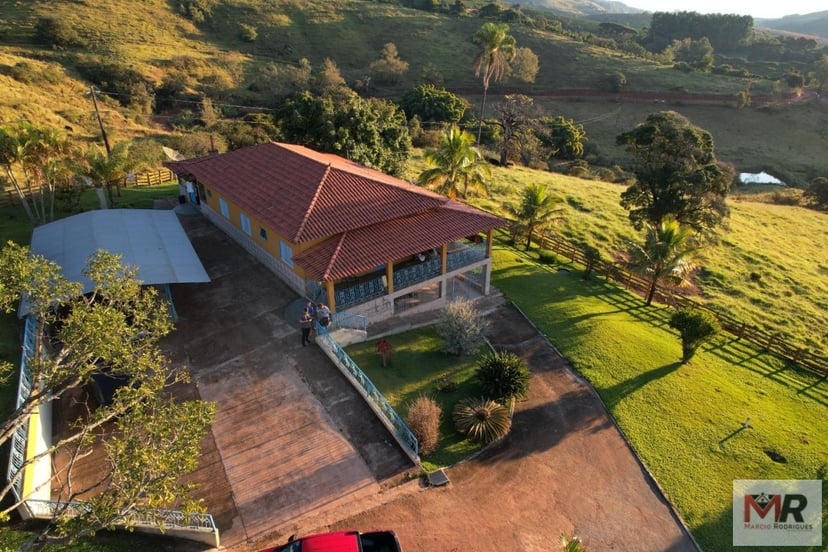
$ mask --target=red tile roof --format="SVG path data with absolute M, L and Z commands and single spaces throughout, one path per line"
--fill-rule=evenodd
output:
M 399 259 L 435 248 L 449 242 L 470 236 L 502 226 L 505 222 L 500 218 L 456 202 L 450 202 L 440 208 L 339 234 L 293 257 L 294 261 L 305 269 L 311 277 L 319 281 L 336 280 L 370 270 L 391 260 Z
M 506 222 L 499 218 L 335 155 L 316 152 L 303 146 L 271 142 L 248 147 L 220 155 L 168 163 L 168 167 L 182 177 L 196 179 L 239 206 L 241 210 L 296 244 L 323 238 L 330 238 L 293 258 L 317 280 L 334 280 L 364 271 L 386 262 L 432 248 L 453 240 L 501 226 Z

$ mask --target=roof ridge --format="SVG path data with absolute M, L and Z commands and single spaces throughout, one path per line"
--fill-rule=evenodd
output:
M 321 189 L 325 184 L 332 168 L 332 164 L 328 162 L 325 172 L 320 180 L 320 183 L 315 192 L 301 221 L 294 237 L 292 241 L 295 243 L 300 243 L 302 234 L 321 193 Z
M 339 253 L 343 246 L 344 241 L 348 231 L 344 231 L 340 236 L 339 240 L 330 257 L 330 261 L 326 266 L 323 275 L 322 281 L 328 278 L 331 271 L 337 259 Z

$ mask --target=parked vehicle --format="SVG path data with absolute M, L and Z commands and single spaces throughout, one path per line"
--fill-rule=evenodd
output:
M 397 536 L 393 531 L 382 531 L 363 533 L 356 531 L 342 531 L 336 532 L 317 534 L 297 539 L 291 538 L 286 545 L 263 549 L 258 552 L 402 552 Z

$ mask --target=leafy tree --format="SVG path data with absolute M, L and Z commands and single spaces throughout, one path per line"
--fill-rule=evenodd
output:
M 28 123 L 24 123 L 14 128 L 0 127 L 0 165 L 4 170 L 5 176 L 0 176 L 0 183 L 12 185 L 30 221 L 34 225 L 47 223 L 54 218 L 55 195 L 59 187 L 67 182 L 70 177 L 69 171 L 74 153 L 64 135 L 50 129 L 40 128 Z
M 311 90 L 317 94 L 324 95 L 347 95 L 350 91 L 345 80 L 342 76 L 336 62 L 330 58 L 324 58 L 321 70 L 312 77 L 311 84 Z
M 715 157 L 713 139 L 710 133 L 690 123 L 684 116 L 672 111 L 651 114 L 634 129 L 617 137 L 617 144 L 625 146 L 636 162 L 634 170 L 637 179 L 621 196 L 621 205 L 628 210 L 633 227 L 639 230 L 647 223 L 656 226 L 669 216 L 703 234 L 713 232 L 729 212 L 725 201 L 733 176 L 733 169 L 718 162 Z
M 458 431 L 464 434 L 472 441 L 488 444 L 506 435 L 511 427 L 511 420 L 508 410 L 502 405 L 494 401 L 486 399 L 463 399 L 456 404 L 453 413 L 453 420 Z
M 470 188 L 481 190 L 488 195 L 487 181 L 491 174 L 490 167 L 478 149 L 474 147 L 474 136 L 460 129 L 454 124 L 440 134 L 440 143 L 438 147 L 426 149 L 425 158 L 429 167 L 421 173 L 418 179 L 418 184 L 422 186 L 433 187 L 440 193 L 452 198 L 459 196 L 465 198 Z
M 473 37 L 473 41 L 481 46 L 481 50 L 475 59 L 473 65 L 476 76 L 482 77 L 484 92 L 480 114 L 480 123 L 477 140 L 479 145 L 482 132 L 482 126 L 484 118 L 486 97 L 490 82 L 493 77 L 495 81 L 500 80 L 506 73 L 509 64 L 515 57 L 516 42 L 513 36 L 509 35 L 509 26 L 504 23 L 484 23 Z
M 586 141 L 586 133 L 582 125 L 576 124 L 573 120 L 560 116 L 552 118 L 544 118 L 540 120 L 538 136 L 543 144 L 549 148 L 553 157 L 559 157 L 563 159 L 572 160 L 580 158 L 584 152 L 584 141 Z
M 401 100 L 400 104 L 409 119 L 416 116 L 422 121 L 433 122 L 442 122 L 455 124 L 459 122 L 463 116 L 467 107 L 466 101 L 453 93 L 430 84 L 422 84 L 407 91 Z
M 177 5 L 179 13 L 190 19 L 197 24 L 202 24 L 210 20 L 213 8 L 216 4 L 218 0 L 177 0 Z
M 527 185 L 522 192 L 522 197 L 520 206 L 508 208 L 511 212 L 525 228 L 527 238 L 525 250 L 530 249 L 535 231 L 542 231 L 562 217 L 561 200 L 557 197 L 549 194 L 548 187 L 537 183 Z
M 828 178 L 824 177 L 816 177 L 810 184 L 803 194 L 803 197 L 816 207 L 823 209 L 828 208 Z
M 679 331 L 682 343 L 682 363 L 687 363 L 692 357 L 700 346 L 714 337 L 721 330 L 718 320 L 710 312 L 684 308 L 675 312 L 671 317 L 669 323 L 670 327 Z
M 515 398 L 523 398 L 527 396 L 530 386 L 531 374 L 524 360 L 512 352 L 506 351 L 488 353 L 478 361 L 475 376 L 480 383 L 484 395 L 499 402 L 510 401 L 513 406 Z
M 350 90 L 340 96 L 315 96 L 309 92 L 302 93 L 284 102 L 273 118 L 284 140 L 304 145 L 323 152 L 334 153 L 384 172 L 396 175 L 403 173 L 411 147 L 411 141 L 404 114 L 393 102 L 372 98 L 362 98 Z
M 822 92 L 828 90 L 828 54 L 823 54 L 819 60 L 815 62 L 814 69 L 816 78 Z
M 398 83 L 401 77 L 408 71 L 409 63 L 400 59 L 398 53 L 397 46 L 393 43 L 386 43 L 381 51 L 380 58 L 369 65 L 370 71 L 378 81 L 390 84 L 394 84 Z
M 83 77 L 100 88 L 103 94 L 111 94 L 122 106 L 131 108 L 143 114 L 151 113 L 154 100 L 154 86 L 137 70 L 123 63 L 92 60 L 87 62 L 80 63 L 75 66 Z
M 696 69 L 707 71 L 712 67 L 714 60 L 713 49 L 709 41 L 705 36 L 697 40 L 686 38 L 674 41 L 669 48 L 672 52 L 672 56 L 675 62 L 683 62 Z
M 509 65 L 509 77 L 524 83 L 534 83 L 539 70 L 539 61 L 538 57 L 530 48 L 522 47 L 515 48 L 515 55 Z
M 55 263 L 29 253 L 29 249 L 10 243 L 0 251 L 0 310 L 13 313 L 20 297 L 25 295 L 28 315 L 35 318 L 38 337 L 36 348 L 25 360 L 35 384 L 30 393 L 0 425 L 0 444 L 4 444 L 44 404 L 82 391 L 96 373 L 105 372 L 123 377 L 129 383 L 118 389 L 111 402 L 85 414 L 69 425 L 72 431 L 43 452 L 29 458 L 0 494 L 4 502 L 2 514 L 6 516 L 19 505 L 9 494 L 13 483 L 23 474 L 23 468 L 63 450 L 71 460 L 63 472 L 54 474 L 50 485 L 70 500 L 93 490 L 95 497 L 88 502 L 89 510 L 76 517 L 64 516 L 68 503 L 57 509 L 52 520 L 37 537 L 38 543 L 67 541 L 121 524 L 129 524 L 131 514 L 148 514 L 181 498 L 186 510 L 198 507 L 195 502 L 186 498 L 190 487 L 179 478 L 197 465 L 198 443 L 211 422 L 214 410 L 213 405 L 199 401 L 178 403 L 168 399 L 168 386 L 187 381 L 186 370 L 172 370 L 159 350 L 158 341 L 172 329 L 168 307 L 154 288 L 141 286 L 134 267 L 124 267 L 117 256 L 101 251 L 89 259 L 85 275 L 91 283 L 91 291 L 83 296 L 81 284 L 67 281 Z M 91 453 L 92 442 L 103 439 L 109 465 L 89 488 L 76 488 L 73 483 L 74 460 Z M 4 363 L 1 370 L 7 378 L 15 368 Z
M 632 269 L 650 281 L 649 288 L 646 299 L 646 305 L 651 305 L 659 281 L 666 280 L 675 285 L 681 285 L 696 266 L 695 262 L 699 250 L 695 243 L 692 229 L 681 225 L 673 219 L 665 219 L 657 225 L 648 225 L 643 244 L 632 243 L 630 253 L 630 265 Z
M 503 102 L 498 107 L 498 117 L 497 122 L 501 129 L 502 135 L 500 150 L 500 165 L 504 167 L 508 167 L 508 160 L 511 143 L 520 133 L 534 122 L 531 111 L 533 107 L 533 99 L 527 96 L 519 94 L 513 95 L 506 95 Z
M 464 300 L 455 300 L 447 304 L 441 311 L 437 326 L 437 331 L 444 340 L 444 349 L 447 353 L 459 356 L 466 355 L 476 352 L 483 343 L 483 331 L 486 325 L 484 320 L 472 302 Z
M 418 440 L 418 449 L 420 455 L 427 456 L 435 450 L 439 441 L 440 431 L 440 418 L 443 410 L 433 398 L 422 395 L 416 398 L 409 406 L 408 413 L 406 417 L 406 424 Z

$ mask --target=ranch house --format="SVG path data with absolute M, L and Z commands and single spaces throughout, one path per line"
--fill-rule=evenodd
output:
M 506 223 L 500 218 L 335 155 L 316 152 L 303 146 L 272 142 L 246 147 L 229 153 L 167 163 L 187 188 L 186 199 L 199 207 L 202 213 L 283 279 L 297 293 L 318 302 L 325 302 L 333 311 L 360 314 L 374 321 L 406 311 L 432 309 L 456 297 L 488 295 L 490 283 L 492 231 Z

